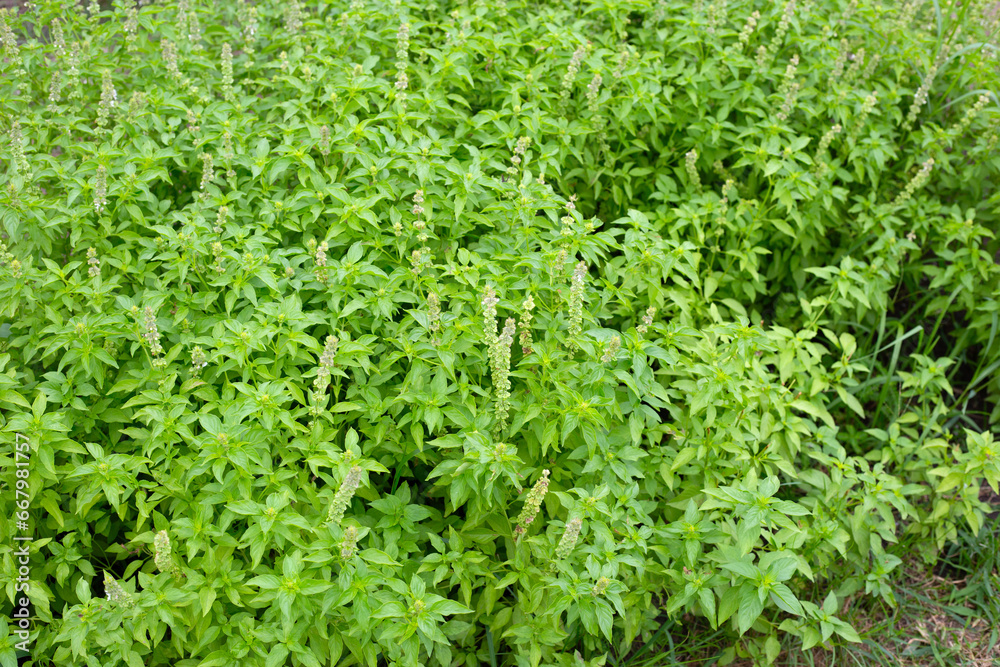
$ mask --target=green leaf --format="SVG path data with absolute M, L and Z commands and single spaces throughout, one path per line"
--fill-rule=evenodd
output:
M 595 611 L 598 624 L 603 635 L 609 642 L 613 641 L 612 633 L 613 623 L 613 613 L 610 607 L 602 601 L 598 601 Z
M 360 558 L 367 562 L 379 565 L 394 567 L 398 567 L 400 564 L 394 560 L 384 552 L 373 548 L 372 548 L 362 550 L 359 554 Z
M 274 644 L 269 653 L 265 662 L 265 667 L 279 667 L 284 664 L 289 652 L 288 648 L 283 644 Z
M 457 602 L 446 599 L 442 599 L 428 606 L 429 611 L 443 615 L 450 615 L 472 613 L 472 610 Z
M 271 575 L 260 575 L 253 578 L 247 582 L 247 586 L 256 586 L 264 590 L 270 590 L 280 588 L 280 580 L 277 576 Z
M 860 417 L 864 418 L 864 410 L 860 403 L 853 395 L 849 393 L 842 387 L 838 386 L 836 389 L 838 395 L 844 403 Z
M 849 642 L 857 643 L 861 643 L 862 640 L 856 630 L 850 625 L 844 622 L 840 621 L 834 624 L 836 633 Z
M 763 609 L 763 603 L 761 602 L 756 589 L 751 584 L 747 583 L 741 587 L 739 595 L 739 600 L 738 625 L 741 636 L 746 633 L 760 615 Z
M 732 561 L 720 563 L 720 567 L 740 575 L 741 576 L 748 579 L 754 579 L 758 577 L 760 573 L 757 567 L 750 563 L 745 561 Z
M 717 626 L 715 595 L 711 589 L 703 588 L 697 593 L 704 612 L 714 630 Z
M 682 466 L 694 459 L 697 454 L 697 449 L 693 447 L 687 447 L 682 449 L 674 459 L 670 467 L 671 471 L 676 471 Z
M 773 602 L 780 608 L 790 613 L 797 615 L 802 615 L 802 609 L 800 603 L 788 587 L 782 583 L 777 583 L 772 585 L 770 595 Z

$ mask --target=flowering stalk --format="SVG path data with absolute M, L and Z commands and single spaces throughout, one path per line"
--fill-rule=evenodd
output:
M 328 335 L 325 341 L 324 350 L 319 360 L 319 368 L 316 381 L 314 383 L 314 387 L 318 392 L 323 393 L 329 385 L 332 370 L 339 342 L 338 338 L 332 335 Z
M 432 333 L 435 336 L 440 329 L 440 319 L 441 315 L 440 300 L 438 296 L 435 292 L 430 292 L 427 297 L 428 328 Z
M 708 14 L 708 20 L 707 33 L 715 35 L 717 25 L 722 21 L 724 21 L 726 16 L 726 6 L 727 0 L 714 0 L 709 3 L 707 12 Z
M 237 8 L 238 21 L 242 28 L 242 33 L 244 41 L 244 50 L 249 56 L 254 53 L 253 45 L 257 32 L 257 7 L 248 5 L 246 0 L 239 0 Z
M 112 81 L 110 71 L 104 70 L 102 73 L 102 87 L 96 123 L 100 129 L 105 128 L 108 123 L 112 109 L 116 106 L 118 97 Z
M 328 280 L 327 261 L 327 255 L 326 253 L 329 248 L 328 244 L 325 240 L 317 245 L 315 239 L 311 239 L 307 242 L 307 246 L 314 259 L 316 268 L 315 271 L 315 277 L 321 283 L 325 284 Z
M 409 24 L 405 22 L 401 24 L 397 33 L 396 68 L 397 72 L 396 76 L 395 87 L 398 92 L 397 97 L 401 105 L 405 105 L 406 101 L 406 92 L 409 82 L 407 72 L 408 62 L 409 40 L 410 39 L 409 32 L 410 28 Z
M 48 101 L 52 105 L 57 105 L 61 98 L 62 75 L 59 70 L 54 70 L 49 85 Z
M 519 324 L 520 333 L 519 338 L 519 342 L 522 348 L 522 353 L 526 355 L 532 353 L 532 343 L 531 320 L 534 318 L 532 312 L 535 306 L 532 295 L 528 295 L 522 306 L 521 318 Z
M 866 59 L 866 50 L 863 48 L 859 48 L 857 52 L 849 57 L 851 61 L 851 64 L 847 71 L 845 78 L 846 83 L 851 84 L 855 81 Z
M 87 264 L 89 265 L 88 274 L 91 277 L 97 277 L 100 273 L 100 269 L 99 267 L 100 261 L 97 256 L 96 249 L 90 246 L 87 251 Z
M 203 349 L 199 346 L 195 346 L 192 350 L 191 355 L 192 374 L 197 375 L 201 370 L 207 366 L 207 360 Z
M 357 466 L 353 466 L 348 472 L 345 478 L 342 482 L 329 508 L 325 523 L 331 523 L 335 525 L 339 525 L 350 502 L 360 483 L 362 470 Z
M 698 153 L 696 149 L 693 149 L 685 154 L 685 168 L 690 185 L 695 192 L 701 192 L 701 183 L 699 174 L 696 167 Z
M 550 471 L 546 469 L 542 471 L 542 475 L 529 492 L 521 512 L 517 518 L 514 533 L 515 540 L 526 532 L 528 528 L 539 512 L 541 505 L 548 488 Z
M 130 4 L 126 11 L 126 19 L 124 23 L 123 28 L 125 35 L 126 50 L 130 53 L 134 52 L 136 49 L 138 22 L 138 7 L 134 4 Z
M 496 348 L 498 338 L 496 317 L 497 313 L 496 307 L 499 300 L 492 286 L 488 285 L 485 288 L 481 303 L 483 308 L 483 336 L 488 350 L 491 369 L 495 372 L 494 351 Z
M 224 97 L 230 103 L 235 102 L 235 98 L 233 85 L 234 81 L 233 76 L 233 59 L 231 47 L 227 42 L 222 45 L 221 58 L 222 80 L 222 86 Z
M 772 61 L 784 40 L 789 28 L 790 22 L 795 10 L 795 0 L 789 0 L 786 4 L 781 18 L 771 41 L 759 57 L 759 64 L 764 67 L 768 67 Z
M 599 101 L 600 89 L 603 80 L 600 73 L 595 73 L 594 77 L 588 85 L 586 95 L 592 123 L 598 141 L 600 154 L 606 154 L 609 149 L 606 132 L 607 119 L 600 111 Z
M 734 46 L 735 51 L 742 52 L 748 42 L 756 27 L 760 17 L 760 11 L 754 11 L 748 18 L 746 23 L 738 36 L 738 49 Z
M 989 97 L 984 94 L 978 97 L 974 105 L 967 110 L 962 119 L 950 128 L 948 133 L 951 137 L 958 138 L 968 129 L 975 117 L 979 114 L 989 101 Z
M 923 0 L 911 0 L 910 2 L 902 3 L 898 15 L 893 23 L 889 34 L 900 33 L 910 28 L 917 11 Z
M 129 609 L 135 606 L 135 601 L 131 595 L 121 586 L 122 585 L 107 573 L 105 573 L 104 583 L 106 596 L 107 600 L 124 608 Z
M 413 205 L 411 210 L 414 216 L 421 216 L 425 210 L 422 205 L 425 201 L 424 197 L 424 193 L 422 189 L 417 189 L 412 197 Z
M 163 38 L 161 47 L 163 60 L 170 77 L 176 81 L 180 81 L 182 76 L 178 66 L 178 58 L 176 46 L 169 40 Z
M 567 523 L 563 534 L 556 548 L 555 555 L 555 560 L 563 560 L 568 557 L 573 550 L 578 540 L 582 525 L 582 520 L 579 518 L 574 518 Z
M 757 49 L 757 53 L 755 62 L 759 70 L 763 70 L 768 64 L 768 50 L 766 45 L 760 45 Z
M 340 545 L 340 553 L 342 560 L 347 561 L 353 558 L 357 550 L 358 531 L 356 527 L 352 525 L 347 527 L 344 532 L 343 538 Z
M 15 173 L 22 172 L 30 178 L 30 165 L 27 160 L 24 150 L 24 139 L 19 120 L 14 120 L 9 131 L 9 137 L 11 144 L 11 150 L 13 159 L 11 165 Z
M 298 0 L 289 0 L 286 4 L 284 14 L 285 28 L 289 33 L 294 34 L 300 31 L 302 27 L 302 9 Z
M 159 571 L 174 574 L 179 570 L 172 557 L 172 550 L 169 536 L 167 530 L 162 530 L 157 533 L 154 539 L 154 563 Z
M 323 125 L 320 129 L 320 153 L 324 156 L 328 156 L 330 152 L 330 130 L 327 125 Z
M 853 16 L 857 9 L 859 4 L 859 0 L 852 0 L 845 9 L 838 22 L 841 27 L 845 26 L 848 20 Z
M 873 91 L 870 95 L 866 97 L 858 114 L 856 121 L 849 134 L 850 143 L 854 143 L 865 123 L 868 115 L 873 111 L 877 101 L 877 91 Z
M 550 281 L 550 285 L 553 285 L 556 278 L 563 275 L 565 263 L 568 257 L 568 253 L 565 248 L 561 248 L 550 266 L 549 275 Z
M 576 210 L 575 202 L 577 197 L 574 193 L 569 199 L 565 206 L 567 214 L 561 218 L 562 228 L 560 233 L 564 236 L 573 236 L 573 226 L 575 222 L 574 213 Z M 560 253 L 565 255 L 565 249 Z
M 8 13 L 14 11 L 9 9 L 0 9 L 0 41 L 4 48 L 4 53 L 5 57 L 13 61 L 18 60 L 19 52 L 18 41 L 7 21 Z
M 904 130 L 910 130 L 914 123 L 921 108 L 927 101 L 929 90 L 935 79 L 941 63 L 940 56 L 932 65 L 921 85 L 915 94 L 906 119 L 903 126 Z M 947 45 L 943 45 L 941 49 L 942 53 L 947 51 Z
M 185 37 L 194 45 L 200 38 L 200 26 L 196 12 L 191 8 L 189 0 L 179 0 L 178 33 Z
M 881 59 L 881 55 L 876 53 L 869 58 L 864 70 L 858 79 L 858 85 L 863 86 L 870 79 Z
M 651 325 L 657 309 L 651 305 L 646 311 L 646 312 L 642 319 L 642 324 L 637 327 L 638 334 L 645 334 Z
M 212 155 L 208 153 L 204 153 L 200 156 L 203 162 L 203 171 L 200 186 L 202 200 L 207 201 L 209 195 L 208 190 L 209 185 L 214 181 L 214 163 Z
M 511 161 L 514 168 L 512 172 L 509 168 L 508 173 L 517 174 L 516 168 L 519 167 L 522 161 L 522 157 L 525 153 L 531 142 L 530 137 L 522 136 L 517 141 L 513 151 L 513 156 L 511 157 Z
M 933 158 L 930 158 L 922 164 L 920 169 L 907 185 L 904 190 L 896 197 L 890 205 L 891 209 L 899 206 L 912 197 L 916 190 L 924 186 L 929 179 L 931 171 L 935 162 Z
M 587 266 L 584 261 L 580 261 L 576 266 L 571 281 L 571 286 L 569 298 L 569 332 L 570 340 L 569 345 L 571 349 L 577 347 L 577 340 L 582 330 L 582 310 L 584 291 L 584 283 L 587 272 Z
M 217 235 L 223 234 L 223 226 L 227 219 L 228 218 L 229 210 L 228 206 L 220 206 L 217 216 L 216 222 L 213 228 L 213 232 Z
M 560 105 L 563 106 L 567 103 L 572 91 L 572 86 L 579 71 L 582 60 L 586 52 L 586 46 L 581 45 L 572 54 L 566 73 L 563 78 L 560 95 Z
M 615 69 L 613 73 L 614 82 L 617 83 L 624 76 L 624 72 L 632 55 L 630 51 L 626 48 L 622 50 L 622 51 Z
M 146 103 L 146 99 L 144 93 L 140 91 L 133 91 L 129 101 L 129 106 L 127 114 L 127 118 L 130 122 L 135 120 L 143 110 Z
M 790 114 L 799 90 L 800 84 L 794 81 L 799 60 L 799 56 L 796 54 L 791 58 L 784 75 L 784 79 L 780 93 L 783 98 L 783 102 L 777 118 L 782 121 L 786 120 Z
M 82 97 L 81 82 L 81 48 L 79 42 L 73 42 L 68 53 L 66 70 L 70 92 L 68 96 L 71 99 L 78 99 Z
M 99 165 L 96 172 L 94 188 L 94 206 L 96 214 L 101 214 L 106 206 L 107 202 L 106 196 L 107 192 L 107 171 L 105 165 Z
M 158 358 L 164 352 L 160 342 L 160 335 L 156 320 L 156 314 L 150 306 L 146 306 L 143 313 L 143 321 L 142 325 L 143 331 L 142 337 L 149 346 L 150 350 L 150 354 L 154 357 L 153 361 L 153 365 L 157 367 L 161 367 L 165 364 L 165 360 Z
M 816 173 L 821 176 L 825 174 L 829 168 L 827 162 L 822 158 L 829 147 L 834 137 L 842 131 L 842 126 L 836 123 L 822 136 L 813 159 Z
M 598 101 L 600 93 L 600 89 L 602 82 L 602 78 L 600 73 L 595 73 L 593 78 L 587 87 L 586 97 L 588 102 L 588 107 L 592 114 L 597 114 L 599 110 Z
M 620 351 L 621 343 L 619 335 L 614 335 L 610 340 L 606 349 L 602 357 L 601 362 L 607 364 L 613 362 L 617 357 L 618 352 Z
M 65 54 L 67 44 L 65 38 L 65 32 L 63 28 L 62 23 L 58 18 L 54 18 L 51 24 L 51 30 L 53 38 L 53 45 L 57 55 L 61 56 Z
M 727 178 L 721 189 L 722 197 L 720 201 L 720 210 L 718 216 L 721 224 L 725 224 L 730 202 L 730 197 L 736 194 L 735 178 Z
M 22 266 L 20 262 L 9 250 L 6 244 L 0 240 L 0 269 L 4 269 L 4 273 L 8 274 L 14 278 L 19 278 L 22 274 Z
M 224 249 L 221 242 L 216 241 L 211 244 L 211 248 L 214 260 L 214 265 L 213 267 L 216 272 L 221 274 L 225 270 L 223 265 Z
M 841 39 L 839 45 L 838 53 L 833 65 L 828 81 L 828 84 L 831 89 L 838 83 L 844 71 L 849 53 L 849 42 L 845 39 Z
M 496 342 L 495 348 L 491 356 L 494 360 L 493 379 L 496 395 L 496 412 L 497 420 L 495 429 L 499 434 L 506 426 L 510 405 L 509 401 L 511 384 L 509 379 L 511 350 L 514 338 L 515 328 L 515 322 L 514 318 L 508 318 L 505 323 L 505 327 Z

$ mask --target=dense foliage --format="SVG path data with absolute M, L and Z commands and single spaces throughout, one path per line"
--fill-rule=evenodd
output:
M 172 666 L 598 664 L 649 638 L 666 616 L 689 614 L 729 633 L 725 661 L 742 655 L 768 665 L 789 637 L 802 649 L 862 639 L 838 614 L 850 600 L 872 595 L 894 603 L 890 577 L 913 544 L 929 563 L 963 525 L 977 532 L 988 509 L 979 491 L 999 483 L 1000 269 L 995 260 L 1000 195 L 993 2 L 959 2 L 640 0 L 300 3 L 172 2 L 102 7 L 55 0 L 0 19 L 0 222 L 2 226 L 0 400 L 5 490 L 14 488 L 14 437 L 30 441 L 32 660 L 22 664 Z M 14 495 L 4 491 L 0 526 L 4 615 L 15 599 Z M 0 665 L 14 665 L 14 635 L 0 636 Z

